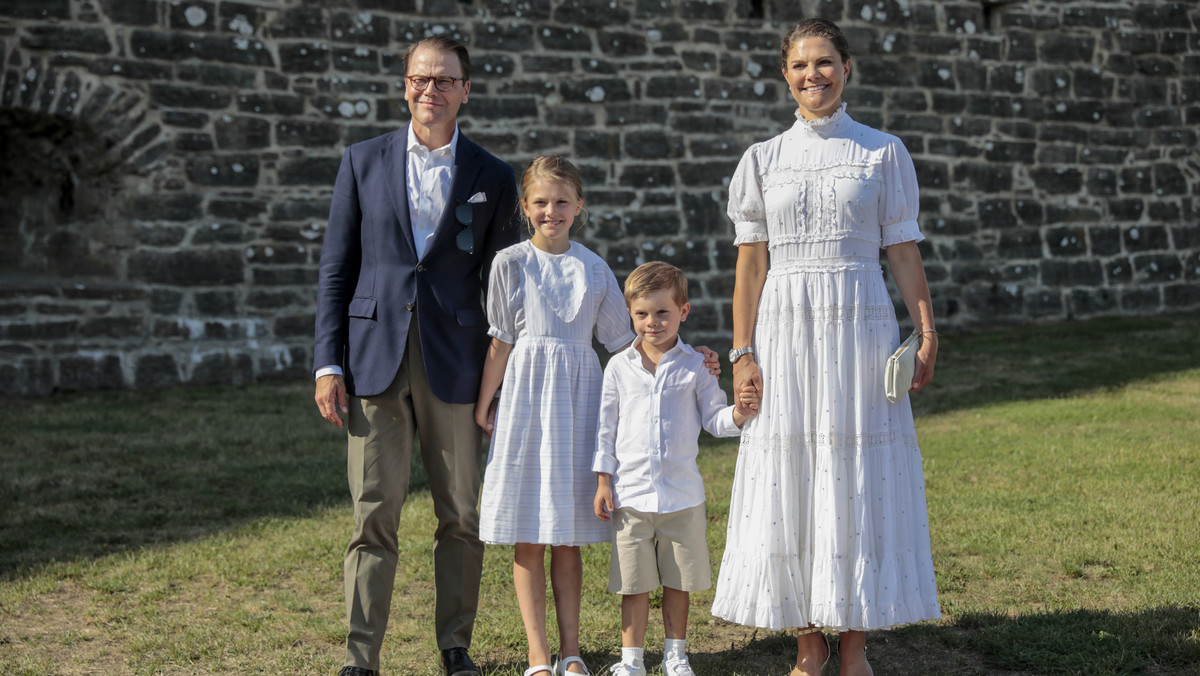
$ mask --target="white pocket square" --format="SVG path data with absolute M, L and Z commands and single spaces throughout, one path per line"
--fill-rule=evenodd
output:
M 466 201 L 469 203 L 483 203 L 487 201 L 486 196 L 484 192 L 478 192 L 472 196 Z

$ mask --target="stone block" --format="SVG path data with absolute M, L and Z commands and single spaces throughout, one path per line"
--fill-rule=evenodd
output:
M 1189 193 L 1189 181 L 1179 166 L 1174 164 L 1159 163 L 1155 165 L 1153 169 L 1155 194 L 1160 196 L 1167 195 L 1185 195 Z
M 1184 2 L 1141 2 L 1133 6 L 1133 17 L 1136 24 L 1149 30 L 1176 29 L 1190 25 L 1189 12 L 1192 4 Z
M 577 80 L 564 81 L 559 89 L 564 101 L 570 103 L 619 103 L 628 102 L 633 98 L 630 91 L 629 84 L 625 79 L 610 78 L 584 78 Z
M 1200 286 L 1193 284 L 1168 284 L 1162 288 L 1164 305 L 1174 311 L 1194 308 L 1200 305 Z
M 164 110 L 162 114 L 163 123 L 169 126 L 187 128 L 198 129 L 206 126 L 209 122 L 209 114 L 191 111 L 169 110 Z
M 209 155 L 199 156 L 188 160 L 186 167 L 187 176 L 195 184 L 201 186 L 219 186 L 252 187 L 258 183 L 259 173 L 259 159 L 257 155 L 243 154 L 234 155 Z
M 1148 214 L 1150 221 L 1158 223 L 1167 223 L 1181 220 L 1183 212 L 1179 204 L 1172 201 L 1152 201 L 1149 206 Z
M 1121 253 L 1121 228 L 1117 226 L 1099 225 L 1087 228 L 1090 252 L 1091 256 L 1102 257 L 1112 256 Z
M 1065 313 L 1065 307 L 1062 293 L 1055 290 L 1038 290 L 1027 294 L 1025 301 L 1026 311 L 1030 318 L 1038 319 L 1049 317 L 1062 317 Z
M 386 17 L 367 12 L 334 12 L 329 22 L 329 28 L 333 40 L 337 42 L 344 42 L 356 45 L 372 45 L 378 47 L 385 47 L 389 44 L 391 24 Z
M 679 179 L 681 184 L 689 188 L 718 188 L 725 189 L 737 166 L 737 161 L 731 158 L 727 161 L 687 162 L 681 162 L 678 166 Z
M 665 134 L 661 131 L 630 131 L 625 134 L 624 146 L 625 154 L 628 158 L 657 160 L 678 158 L 684 156 L 684 138 L 678 135 Z
M 239 284 L 245 282 L 245 268 L 244 257 L 239 249 L 187 249 L 176 251 L 161 251 L 139 250 L 130 254 L 127 265 L 129 278 L 136 281 L 177 286 L 205 286 Z
M 287 285 L 313 287 L 317 284 L 318 276 L 315 267 L 293 266 L 281 266 L 279 267 L 254 267 L 251 271 L 252 284 L 256 286 L 263 285 L 269 286 Z
M 93 358 L 73 355 L 59 359 L 58 369 L 59 373 L 58 388 L 65 391 L 88 391 L 120 389 L 125 385 L 119 355 L 106 355 Z
M 254 117 L 225 115 L 217 119 L 213 125 L 216 136 L 217 145 L 224 150 L 246 150 L 269 147 L 272 143 L 270 122 L 265 119 Z
M 285 338 L 292 337 L 310 339 L 315 331 L 315 314 L 299 314 L 297 315 L 285 315 L 277 316 L 274 322 L 274 335 L 278 338 Z
M 1181 281 L 1183 277 L 1183 268 L 1180 260 L 1177 256 L 1170 254 L 1144 254 L 1133 257 L 1133 264 L 1136 278 L 1139 282 L 1162 283 Z
M 150 85 L 150 100 L 153 105 L 169 108 L 194 108 L 216 110 L 227 108 L 232 100 L 231 94 L 226 91 L 181 85 L 155 83 Z
M 186 132 L 177 132 L 174 137 L 173 149 L 183 152 L 210 152 L 216 148 L 214 141 L 211 135 L 206 133 Z
M 187 236 L 187 229 L 180 226 L 164 224 L 136 224 L 131 231 L 134 240 L 140 244 L 152 247 L 171 247 L 180 245 Z
M 1081 317 L 1097 316 L 1112 313 L 1117 309 L 1117 293 L 1113 290 L 1105 288 L 1095 289 L 1072 289 L 1067 296 L 1067 308 L 1070 316 Z
M 585 32 L 578 24 L 570 27 L 542 26 L 537 28 L 535 35 L 543 49 L 559 52 L 563 51 L 572 52 L 593 52 L 594 44 L 590 33 Z
M 182 303 L 183 294 L 177 291 L 169 289 L 151 289 L 149 293 L 149 309 L 151 313 L 158 315 L 173 315 L 178 314 Z
M 1055 33 L 1041 33 L 1038 38 L 1038 56 L 1041 61 L 1047 63 L 1071 63 L 1076 62 L 1091 63 L 1096 49 L 1096 39 L 1090 35 Z
M 179 193 L 160 193 L 156 194 L 131 196 L 125 203 L 126 213 L 130 218 L 147 221 L 173 221 L 177 222 L 193 220 L 199 218 L 203 215 L 200 196 L 195 194 Z
M 340 157 L 324 157 L 314 156 L 290 160 L 282 162 L 278 170 L 278 180 L 281 185 L 305 185 L 325 187 L 333 186 L 340 164 Z
M 954 183 L 966 183 L 971 190 L 987 193 L 992 192 L 1005 192 L 1012 189 L 1012 169 L 1009 165 L 971 162 L 964 162 L 957 165 L 954 170 Z
M 79 327 L 79 335 L 86 338 L 92 338 L 111 339 L 120 341 L 142 336 L 145 332 L 145 325 L 141 317 L 134 316 L 132 317 L 97 317 L 82 322 Z
M 1118 176 L 1115 170 L 1108 168 L 1090 168 L 1087 173 L 1087 190 L 1088 194 L 1105 196 L 1116 195 L 1118 191 Z
M 1120 171 L 1119 178 L 1119 189 L 1122 194 L 1134 193 L 1137 194 L 1148 194 L 1153 192 L 1153 170 L 1147 167 L 1128 167 Z
M 487 97 L 472 97 L 468 106 L 463 109 L 464 116 L 486 120 L 510 121 L 523 119 L 528 120 L 537 120 L 539 111 L 538 100 L 530 96 L 489 96 Z
M 49 24 L 34 24 L 25 26 L 19 43 L 24 49 L 64 52 L 79 52 L 97 54 L 105 54 L 113 51 L 113 46 L 106 31 L 101 28 L 87 28 Z
M 311 42 L 287 43 L 278 46 L 280 66 L 284 73 L 296 74 L 301 73 L 324 73 L 330 69 L 331 61 L 331 55 L 329 47 L 320 43 Z
M 1040 263 L 1041 279 L 1044 285 L 1054 287 L 1094 287 L 1102 285 L 1104 278 L 1104 271 L 1100 262 L 1095 260 L 1078 260 L 1074 261 L 1054 260 L 1045 260 Z
M 1039 230 L 1028 228 L 1006 230 L 1000 233 L 997 245 L 997 254 L 1003 260 L 1030 259 L 1040 259 L 1043 255 L 1043 239 Z
M 252 382 L 254 375 L 252 359 L 247 354 L 238 352 L 215 352 L 197 356 L 198 361 L 192 365 L 190 383 L 194 385 L 238 385 Z
M 193 294 L 193 299 L 198 313 L 203 316 L 232 316 L 237 314 L 239 306 L 239 295 L 237 291 L 228 289 L 198 291 Z
M 1000 319 L 1010 319 L 1022 315 L 1024 308 L 1024 288 L 1018 284 L 992 284 L 974 286 L 966 290 L 965 305 L 976 317 L 990 322 Z
M 1162 307 L 1162 295 L 1159 286 L 1149 288 L 1128 288 L 1120 290 L 1120 305 L 1123 311 L 1128 312 L 1151 313 L 1160 311 Z
M 304 112 L 304 101 L 302 97 L 288 94 L 270 93 L 264 94 L 259 93 L 255 94 L 239 94 L 237 101 L 237 107 L 240 112 L 267 115 L 279 115 L 298 116 Z
M 624 230 L 627 236 L 638 237 L 657 237 L 681 234 L 680 219 L 678 210 L 658 210 L 640 209 L 626 215 L 624 219 Z
M 155 390 L 178 386 L 181 382 L 179 367 L 171 354 L 160 353 L 140 355 L 136 362 L 133 386 L 139 390 Z
M 628 164 L 623 167 L 618 184 L 624 187 L 644 189 L 667 188 L 675 186 L 675 173 L 673 167 L 666 165 L 650 165 Z
M 317 121 L 302 119 L 289 119 L 278 122 L 276 126 L 276 139 L 278 144 L 283 146 L 296 145 L 308 147 L 334 147 L 341 138 L 341 126 L 333 122 Z
M 1040 167 L 1029 170 L 1030 177 L 1039 190 L 1045 193 L 1058 195 L 1079 193 L 1082 189 L 1083 183 L 1083 173 L 1077 169 L 1065 166 L 1057 167 Z
M 574 133 L 574 141 L 573 146 L 575 155 L 581 158 L 599 158 L 609 160 L 617 160 L 621 158 L 621 138 L 619 133 L 584 129 L 577 129 Z
M 631 14 L 624 4 L 615 5 L 607 0 L 565 0 L 556 7 L 553 12 L 554 22 L 560 25 L 577 26 L 589 28 L 601 28 L 614 25 L 628 25 Z
M 21 19 L 69 19 L 71 8 L 70 0 L 3 0 L 0 4 L 0 15 Z
M 1135 225 L 1124 230 L 1124 245 L 1126 250 L 1130 252 L 1141 252 L 1169 250 L 1170 244 L 1167 228 L 1160 225 Z

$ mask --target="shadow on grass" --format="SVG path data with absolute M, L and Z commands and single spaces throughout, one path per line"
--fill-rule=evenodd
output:
M 13 578 L 53 561 L 79 561 L 110 553 L 203 536 L 269 517 L 303 517 L 331 504 L 349 504 L 345 473 L 345 433 L 322 420 L 316 411 L 309 384 L 266 384 L 243 388 L 196 388 L 154 392 L 105 392 L 59 396 L 40 400 L 9 400 L 0 407 L 0 433 L 6 441 L 0 448 L 0 578 Z M 414 473 L 414 490 L 422 487 L 424 472 Z
M 951 333 L 942 336 L 933 383 L 912 398 L 917 415 L 943 412 L 989 404 L 1066 396 L 1095 389 L 1116 388 L 1160 375 L 1200 367 L 1200 314 L 1107 318 L 1052 324 Z
M 922 624 L 868 634 L 868 654 L 876 673 L 903 676 L 932 676 L 973 674 L 992 676 L 1071 674 L 1098 676 L 1126 674 L 1190 675 L 1200 673 L 1200 606 L 1158 608 L 1128 613 L 1082 610 L 1032 614 L 1015 617 L 988 613 L 963 615 L 954 625 Z M 754 674 L 783 673 L 796 657 L 794 633 L 762 632 L 746 643 L 691 657 L 698 674 Z

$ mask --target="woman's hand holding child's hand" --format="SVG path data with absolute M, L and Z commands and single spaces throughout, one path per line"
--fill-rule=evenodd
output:
M 757 414 L 761 401 L 761 396 L 754 385 L 750 384 L 743 387 L 741 391 L 735 394 L 735 403 L 736 409 L 739 413 L 747 418 Z

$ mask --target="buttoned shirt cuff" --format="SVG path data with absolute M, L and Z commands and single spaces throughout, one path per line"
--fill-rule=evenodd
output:
M 719 412 L 716 421 L 717 433 L 713 436 L 722 437 L 733 437 L 741 435 L 741 430 L 735 423 L 733 414 L 736 407 L 731 405 L 726 407 Z
M 324 376 L 329 375 L 345 376 L 343 370 L 340 366 L 332 365 L 328 365 L 316 370 L 315 375 L 315 379 L 319 379 Z

